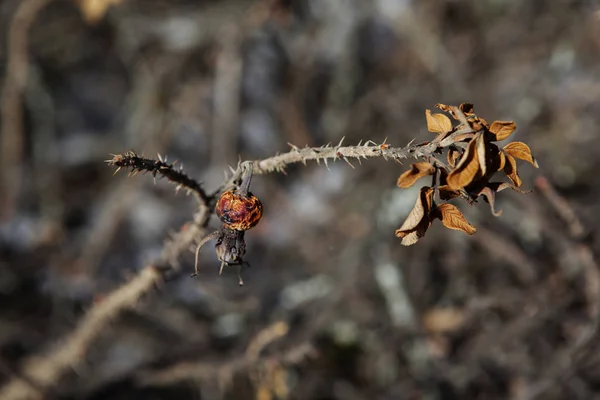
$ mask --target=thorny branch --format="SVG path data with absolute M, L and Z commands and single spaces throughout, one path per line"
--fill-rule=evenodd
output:
M 153 176 L 161 175 L 177 185 L 177 190 L 184 188 L 198 198 L 199 208 L 193 223 L 166 244 L 159 260 L 154 264 L 143 269 L 138 276 L 109 295 L 100 303 L 94 306 L 77 327 L 61 344 L 44 356 L 30 358 L 24 363 L 21 376 L 36 383 L 35 388 L 22 378 L 16 377 L 0 391 L 0 398 L 7 399 L 43 398 L 44 394 L 39 391 L 40 387 L 47 391 L 71 368 L 83 358 L 91 344 L 100 334 L 108 323 L 126 309 L 133 307 L 140 298 L 163 280 L 177 267 L 179 255 L 207 233 L 206 229 L 218 195 L 231 187 L 239 186 L 243 172 L 251 168 L 253 174 L 264 174 L 272 172 L 285 172 L 285 167 L 290 164 L 311 161 L 323 162 L 328 169 L 328 161 L 343 160 L 354 168 L 349 159 L 358 160 L 379 157 L 399 162 L 410 157 L 428 159 L 425 172 L 418 170 L 417 178 L 428 175 L 434 175 L 434 187 L 439 169 L 444 171 L 448 178 L 455 174 L 449 193 L 463 197 L 464 188 L 474 184 L 487 184 L 485 171 L 494 172 L 500 156 L 507 158 L 512 157 L 506 146 L 503 151 L 490 143 L 490 139 L 503 140 L 514 131 L 514 123 L 496 122 L 490 126 L 475 115 L 471 104 L 463 104 L 459 107 L 437 105 L 461 122 L 456 128 L 447 117 L 426 111 L 428 129 L 439 134 L 434 141 L 394 148 L 386 143 L 378 144 L 371 141 L 355 146 L 342 146 L 342 141 L 336 146 L 327 145 L 317 148 L 299 148 L 293 145 L 289 152 L 253 162 L 240 162 L 230 178 L 225 180 L 216 191 L 209 195 L 199 183 L 173 167 L 159 156 L 159 160 L 152 160 L 140 157 L 132 151 L 116 155 L 107 163 L 118 168 L 130 168 L 133 175 L 140 172 L 151 172 Z M 405 245 L 413 244 L 422 236 L 433 218 L 440 218 L 445 226 L 472 234 L 476 229 L 466 222 L 456 207 L 446 203 L 434 209 L 430 200 L 435 188 L 423 187 L 417 205 L 401 229 L 395 235 L 402 237 Z M 450 165 L 453 169 L 433 157 L 435 153 L 440 154 L 442 149 L 455 144 L 464 149 L 457 163 Z M 517 148 L 511 148 L 513 156 L 537 165 L 527 146 L 516 141 Z M 516 163 L 513 157 L 510 169 L 504 170 L 517 187 L 521 183 L 516 171 Z M 488 149 L 494 150 L 493 157 L 487 157 Z M 469 140 L 468 146 L 461 142 Z M 411 186 L 415 180 L 409 179 Z
M 193 193 L 200 204 L 209 202 L 209 197 L 199 183 L 187 176 L 181 167 L 178 169 L 174 168 L 174 163 L 168 164 L 166 156 L 164 159 L 159 153 L 158 160 L 153 160 L 140 157 L 132 150 L 123 154 L 113 155 L 112 159 L 107 161 L 108 165 L 118 167 L 115 174 L 123 168 L 131 168 L 130 175 L 135 175 L 140 172 L 151 172 L 154 178 L 158 175 L 166 177 L 170 181 L 176 184 L 176 192 L 178 192 L 185 187 L 188 194 Z

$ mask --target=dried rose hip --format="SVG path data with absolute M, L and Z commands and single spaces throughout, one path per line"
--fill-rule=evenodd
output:
M 233 191 L 227 191 L 221 195 L 216 205 L 215 211 L 220 220 L 231 229 L 239 231 L 245 231 L 257 225 L 262 216 L 262 205 L 259 199 L 250 193 L 246 196 Z

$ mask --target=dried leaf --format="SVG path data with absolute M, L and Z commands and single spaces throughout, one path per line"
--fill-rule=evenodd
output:
M 492 182 L 487 184 L 490 188 L 496 192 L 499 192 L 509 188 L 519 193 L 523 194 L 527 194 L 533 192 L 533 190 L 523 190 L 510 183 L 502 182 Z
M 500 171 L 500 170 L 504 169 L 506 162 L 506 157 L 504 152 L 502 151 L 500 151 L 498 155 L 498 160 L 499 162 L 496 171 Z
M 466 150 L 463 154 L 455 169 L 448 175 L 447 182 L 452 190 L 459 190 L 470 184 L 477 175 L 480 168 L 476 146 L 477 146 L 477 140 L 475 137 L 469 144 Z
M 495 211 L 495 195 L 497 191 L 487 186 L 486 186 L 479 192 L 478 196 L 483 196 L 485 201 L 490 205 L 490 208 L 493 215 L 497 217 L 501 215 L 503 210 Z
M 433 201 L 433 188 L 429 187 L 422 187 L 419 196 L 413 208 L 400 228 L 395 231 L 396 236 L 402 238 L 402 244 L 408 246 L 417 242 L 420 238 L 424 236 L 431 223 L 429 215 L 430 214 Z
M 458 149 L 454 147 L 450 147 L 447 153 L 447 161 L 450 167 L 454 168 L 456 165 L 456 163 L 460 156 L 461 155 L 459 150 Z
M 432 214 L 434 218 L 439 218 L 442 222 L 444 226 L 450 229 L 462 231 L 470 235 L 474 234 L 476 232 L 476 228 L 472 225 L 468 223 L 463 215 L 458 208 L 453 205 L 448 203 L 444 203 L 437 206 L 437 207 Z
M 403 232 L 408 231 L 415 229 L 420 221 L 430 212 L 433 199 L 433 188 L 425 186 L 421 188 L 419 196 L 413 208 L 406 219 L 401 227 L 397 231 Z
M 453 138 L 454 140 L 454 142 L 458 142 L 467 140 L 471 140 L 477 135 L 474 133 L 465 133 L 457 135 Z
M 522 186 L 522 181 L 518 174 L 516 162 L 515 158 L 513 156 L 506 154 L 506 159 L 507 161 L 504 167 L 504 171 L 509 179 L 518 187 Z
M 451 189 L 448 185 L 442 185 L 438 187 L 439 194 L 441 199 L 444 200 L 450 200 L 452 199 L 460 196 L 460 192 Z
M 511 142 L 506 145 L 503 149 L 507 154 L 511 156 L 528 162 L 534 166 L 534 167 L 538 168 L 539 166 L 537 162 L 533 156 L 529 147 L 525 143 L 521 142 Z
M 395 235 L 402 238 L 401 244 L 405 246 L 409 246 L 415 244 L 419 239 L 423 237 L 430 226 L 432 221 L 427 217 L 418 225 L 416 229 L 409 232 Z
M 516 124 L 512 121 L 494 121 L 488 130 L 496 136 L 495 141 L 500 141 L 505 139 L 509 137 L 513 133 L 516 128 Z
M 432 114 L 430 110 L 426 110 L 426 115 L 427 127 L 430 132 L 441 133 L 445 133 L 450 132 L 453 128 L 452 124 L 449 118 L 442 114 Z
M 411 168 L 400 176 L 397 181 L 397 186 L 403 188 L 408 188 L 412 186 L 417 180 L 423 177 L 433 175 L 435 169 L 430 163 L 426 162 L 418 162 L 420 163 L 411 164 Z

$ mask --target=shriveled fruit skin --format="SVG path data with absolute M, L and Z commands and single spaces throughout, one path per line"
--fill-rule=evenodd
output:
M 227 225 L 230 229 L 241 231 L 247 230 L 257 225 L 261 218 L 263 209 L 262 204 L 259 199 L 250 193 L 245 197 L 233 191 L 227 191 L 222 194 L 217 202 L 215 210 L 217 215 L 223 223 Z

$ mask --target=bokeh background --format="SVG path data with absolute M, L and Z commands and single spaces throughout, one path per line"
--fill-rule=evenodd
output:
M 431 0 L 264 0 L 3 0 L 0 4 L 0 69 L 2 77 L 0 272 L 0 384 L 18 381 L 34 388 L 36 399 L 342 399 L 600 399 L 600 336 L 596 335 L 600 290 L 596 260 L 599 195 L 598 191 L 600 100 L 600 5 L 599 1 Z M 218 276 L 219 263 L 209 245 L 200 254 L 200 277 L 192 280 L 193 251 L 182 252 L 177 273 L 96 329 L 76 361 L 56 366 L 58 378 L 42 385 L 30 373 L 31 361 L 70 343 L 65 339 L 97 305 L 159 257 L 164 241 L 192 220 L 197 204 L 164 180 L 117 174 L 103 162 L 111 154 L 133 149 L 152 158 L 161 153 L 178 162 L 209 191 L 219 186 L 227 170 L 241 159 L 262 159 L 297 146 L 373 141 L 397 146 L 434 137 L 425 128 L 424 111 L 437 103 L 454 104 L 473 102 L 478 115 L 489 120 L 515 120 L 518 128 L 512 139 L 528 143 L 542 168 L 520 167 L 525 189 L 543 189 L 543 175 L 553 188 L 524 195 L 505 190 L 496 200 L 504 215 L 495 219 L 486 204 L 456 203 L 479 231 L 471 237 L 435 224 L 417 245 L 404 248 L 393 234 L 413 206 L 420 185 L 407 191 L 395 187 L 396 178 L 408 166 L 373 158 L 352 169 L 346 163 L 293 165 L 283 174 L 255 177 L 252 189 L 266 207 L 262 223 L 247 233 L 249 269 L 244 274 L 246 285 L 238 288 L 234 268 Z

